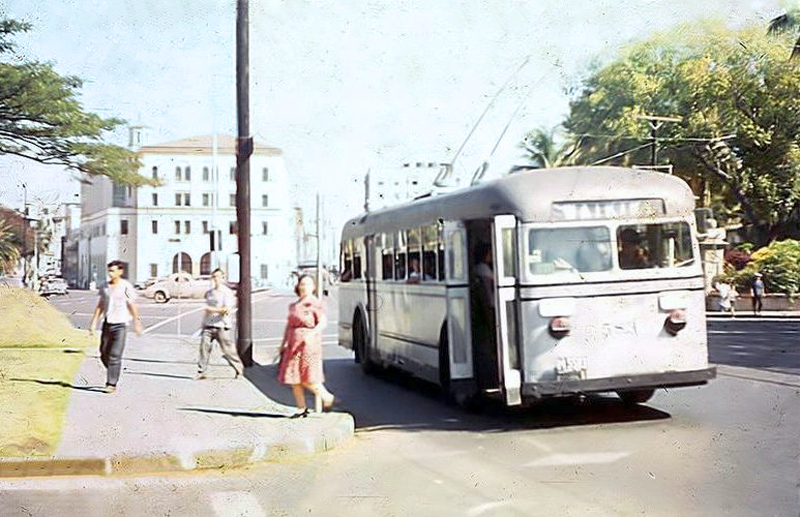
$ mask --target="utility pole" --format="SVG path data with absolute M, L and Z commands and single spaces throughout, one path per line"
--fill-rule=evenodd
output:
M 27 191 L 27 185 L 22 182 L 23 194 L 23 208 L 22 212 L 23 220 L 23 236 L 22 243 L 23 241 L 22 251 L 24 265 L 23 272 L 23 285 L 28 288 L 28 282 L 27 278 L 28 276 L 29 264 L 27 256 L 27 230 L 28 222 Z
M 321 253 L 321 240 L 320 217 L 320 195 L 317 191 L 316 200 L 316 267 L 316 275 L 317 297 L 321 299 L 323 295 L 324 291 L 322 284 L 323 278 L 322 274 Z
M 369 207 L 370 185 L 370 174 L 371 170 L 369 168 L 366 174 L 364 180 L 365 190 L 365 194 L 364 211 L 369 213 Z
M 682 119 L 674 117 L 664 117 L 644 115 L 638 115 L 636 118 L 642 119 L 647 121 L 650 128 L 651 144 L 651 166 L 657 166 L 657 155 L 658 147 L 657 130 L 666 122 L 680 122 Z
M 249 105 L 249 30 L 248 0 L 237 0 L 236 49 L 236 66 L 238 135 L 236 154 L 237 163 L 236 176 L 236 200 L 238 233 L 239 275 L 237 330 L 237 351 L 245 366 L 253 366 L 252 347 L 251 265 L 250 198 L 250 156 L 253 150 L 253 140 L 250 134 Z

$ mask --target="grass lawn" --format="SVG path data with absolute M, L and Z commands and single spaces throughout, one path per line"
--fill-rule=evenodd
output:
M 0 457 L 10 457 L 52 455 L 58 445 L 74 376 L 84 359 L 84 350 L 94 342 L 85 332 L 73 328 L 66 317 L 32 292 L 17 288 L 0 286 L 0 393 Z

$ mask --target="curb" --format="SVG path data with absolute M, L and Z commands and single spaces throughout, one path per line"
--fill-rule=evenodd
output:
M 707 313 L 706 314 L 707 319 L 720 320 L 730 320 L 734 321 L 739 320 L 747 321 L 768 320 L 795 320 L 800 319 L 800 314 L 769 314 L 763 313 L 759 316 L 755 316 L 749 313 L 743 313 L 739 314 L 734 318 L 728 314 L 718 313 Z
M 266 443 L 227 449 L 203 450 L 182 453 L 176 452 L 153 453 L 142 455 L 116 455 L 105 457 L 62 458 L 57 457 L 41 458 L 0 458 L 0 478 L 48 477 L 53 476 L 100 476 L 154 474 L 214 469 L 238 468 L 261 462 L 277 462 L 291 457 L 307 455 L 329 451 L 350 439 L 354 433 L 354 419 L 349 413 L 335 413 L 324 418 L 335 420 L 319 432 L 305 437 L 300 435 L 288 441 L 277 443 Z

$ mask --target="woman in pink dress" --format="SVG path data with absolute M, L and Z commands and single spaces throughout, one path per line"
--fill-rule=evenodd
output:
M 298 300 L 289 306 L 289 312 L 281 346 L 281 359 L 278 380 L 283 383 L 291 385 L 298 409 L 292 418 L 308 416 L 308 410 L 306 406 L 304 388 L 315 394 L 315 408 L 317 412 L 331 409 L 335 397 L 325 388 L 322 361 L 322 329 L 326 326 L 327 320 L 322 302 L 314 296 L 315 283 L 310 275 L 301 275 L 295 287 L 295 292 L 298 296 Z

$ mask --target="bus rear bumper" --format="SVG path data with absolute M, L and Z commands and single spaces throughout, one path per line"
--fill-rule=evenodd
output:
M 569 379 L 523 384 L 521 391 L 523 397 L 541 398 L 540 397 L 630 390 L 635 389 L 653 389 L 675 387 L 684 387 L 702 385 L 716 377 L 716 367 L 711 367 L 701 370 L 678 372 L 669 372 L 654 374 L 626 375 L 609 378 L 591 379 Z

